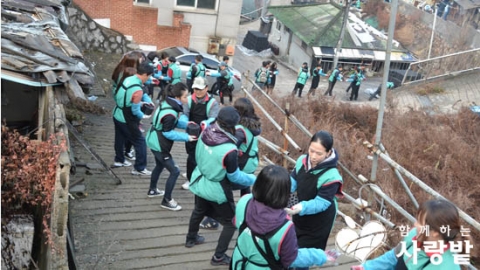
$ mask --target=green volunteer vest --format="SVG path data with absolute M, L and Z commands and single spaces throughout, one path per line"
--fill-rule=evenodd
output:
M 161 152 L 160 141 L 159 143 L 158 132 L 162 132 L 163 128 L 163 124 L 161 122 L 163 118 L 167 115 L 174 115 L 178 120 L 179 113 L 172 108 L 166 101 L 163 101 L 160 107 L 156 110 L 152 119 L 152 125 L 146 135 L 146 142 L 148 147 L 152 150 L 156 151 Z
M 210 113 L 211 107 L 213 106 L 215 98 L 214 97 L 207 93 L 207 95 L 209 95 L 209 99 L 206 104 L 206 114 L 207 118 L 204 120 L 207 120 Z M 189 95 L 187 99 L 188 108 L 190 109 L 192 108 L 192 104 L 193 100 L 192 99 L 192 95 Z M 191 121 L 193 121 L 192 119 Z
M 173 71 L 171 84 L 174 85 L 180 82 L 181 82 L 181 70 L 179 66 L 175 63 L 171 63 L 169 66 L 172 70 Z
M 300 69 L 297 80 L 297 83 L 301 83 L 301 84 L 305 85 L 306 82 L 308 78 L 308 72 L 304 72 L 302 71 L 304 70 Z
M 336 80 L 336 78 L 338 74 L 340 71 L 338 69 L 334 69 L 334 70 L 331 74 L 329 78 L 329 81 L 332 82 L 335 80 Z
M 258 250 L 252 238 L 252 232 L 247 226 L 243 231 L 239 233 L 236 246 L 232 255 L 232 269 L 242 269 L 243 266 L 246 269 L 270 269 L 267 261 Z M 288 232 L 288 229 L 292 226 L 292 222 L 288 221 L 272 236 L 268 240 L 276 260 L 280 260 L 279 252 L 284 235 Z M 235 224 L 237 228 L 240 228 L 245 219 L 245 214 L 248 203 L 252 198 L 252 194 L 247 194 L 242 197 L 237 204 L 236 209 L 236 213 Z M 265 248 L 264 240 L 257 237 L 257 242 L 259 246 Z M 263 249 L 264 253 L 267 253 L 265 249 Z
M 323 174 L 318 180 L 317 185 L 317 189 L 326 184 L 331 182 L 341 180 L 343 185 L 343 179 L 340 174 L 338 170 L 334 168 L 335 169 L 331 169 Z M 295 169 L 297 173 L 301 168 L 303 165 L 303 161 L 306 157 L 306 154 L 299 157 L 296 162 Z M 319 174 L 324 169 L 319 169 L 321 170 L 317 170 L 310 172 L 314 174 Z M 334 197 L 335 202 L 336 201 L 336 197 Z
M 222 144 L 213 146 L 209 146 L 203 143 L 201 135 L 196 146 L 195 158 L 197 162 L 197 166 L 192 174 L 190 187 L 190 191 L 201 198 L 220 204 L 227 202 L 227 198 L 223 189 L 221 186 L 220 182 L 226 178 L 226 168 L 224 168 L 223 163 L 224 158 L 227 153 L 237 149 L 236 145 L 232 142 Z
M 115 107 L 113 112 L 113 116 L 118 122 L 126 123 L 126 121 L 122 109 L 126 107 L 131 107 L 131 101 L 133 94 L 137 91 L 143 91 L 141 87 L 142 82 L 135 74 L 125 79 L 123 83 L 119 88 L 117 94 L 113 97 L 116 103 L 116 107 Z
M 191 79 L 192 77 L 193 65 L 194 67 L 195 63 L 193 63 L 190 65 L 189 72 L 187 74 L 187 79 Z
M 196 71 L 195 77 L 205 77 L 205 67 L 202 62 L 201 62 L 197 64 L 197 73 Z
M 258 166 L 259 161 L 258 156 L 258 140 L 252 133 L 249 129 L 241 125 L 237 125 L 235 129 L 239 129 L 243 130 L 246 135 L 246 142 L 248 143 L 242 143 L 239 148 L 239 150 L 243 152 L 243 155 L 248 155 L 248 159 L 242 171 L 249 174 L 253 174 L 257 168 Z M 251 144 L 252 144 L 248 153 L 246 152 L 251 142 Z M 238 158 L 241 159 L 241 157 Z

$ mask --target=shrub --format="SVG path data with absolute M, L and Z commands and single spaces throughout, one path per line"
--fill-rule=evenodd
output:
M 53 134 L 48 141 L 41 141 L 31 140 L 27 137 L 21 135 L 16 131 L 12 131 L 7 127 L 2 125 L 2 135 L 1 133 L 2 144 L 1 148 L 2 154 L 1 162 L 2 166 L 1 174 L 2 178 L 1 189 L 2 195 L 1 199 L 2 233 L 7 233 L 7 229 L 6 225 L 13 216 L 19 214 L 28 214 L 34 216 L 34 223 L 43 225 L 43 233 L 48 244 L 52 243 L 50 227 L 47 225 L 50 217 L 56 178 L 56 172 L 59 155 L 66 147 L 64 136 L 55 137 Z M 9 247 L 2 245 L 2 256 L 9 252 Z M 35 228 L 36 233 L 40 228 Z

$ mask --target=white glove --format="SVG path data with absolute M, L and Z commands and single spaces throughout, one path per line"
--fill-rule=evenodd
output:
M 195 136 L 189 135 L 188 138 L 189 136 L 188 140 L 189 142 L 196 141 L 198 140 L 197 136 Z
M 288 214 L 291 216 L 298 214 L 302 211 L 302 205 L 303 204 L 300 203 L 296 204 L 290 208 L 286 208 L 284 209 L 287 213 Z
M 144 114 L 142 118 L 143 119 L 147 119 L 151 117 L 151 115 L 148 115 Z

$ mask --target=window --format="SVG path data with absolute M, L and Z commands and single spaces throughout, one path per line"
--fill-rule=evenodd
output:
M 193 55 L 183 55 L 179 57 L 178 56 L 177 60 L 180 64 L 181 65 L 190 66 L 194 61 L 195 56 Z
M 280 21 L 277 21 L 276 24 L 276 28 L 279 32 L 281 30 L 282 24 Z
M 308 46 L 305 42 L 302 41 L 301 47 L 305 50 L 309 47 Z
M 150 0 L 134 0 L 134 4 L 135 3 L 150 4 Z
M 203 9 L 216 9 L 216 0 L 176 0 L 177 6 L 189 7 Z
M 290 29 L 288 27 L 285 26 L 283 27 L 284 33 L 290 33 Z
M 219 66 L 219 62 L 217 62 L 213 60 L 206 58 L 204 58 L 202 62 L 203 62 L 203 63 L 207 69 L 216 70 L 217 70 L 218 66 Z

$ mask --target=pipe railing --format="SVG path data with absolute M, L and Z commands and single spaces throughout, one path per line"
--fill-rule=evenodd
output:
M 250 94 L 246 88 L 242 86 L 241 88 L 244 92 L 257 107 L 262 111 L 265 116 L 275 127 L 289 142 L 296 150 L 301 151 L 303 150 L 298 146 L 298 145 L 288 134 L 284 132 L 283 128 L 278 124 L 255 98 Z
M 388 155 L 383 153 L 379 149 L 375 153 L 393 167 L 396 174 L 403 174 L 427 192 L 437 198 L 446 199 L 442 196 L 391 159 Z M 252 83 L 255 88 L 261 93 L 306 135 L 311 137 L 312 135 L 305 126 L 292 115 L 284 110 L 267 94 L 253 81 L 246 75 L 247 80 Z M 370 189 L 376 194 L 393 206 L 397 211 L 409 220 L 413 222 L 415 221 L 414 217 L 394 201 L 377 186 L 373 187 L 369 185 Z M 359 206 L 364 211 L 370 214 L 390 227 L 396 227 L 393 223 L 378 213 L 374 211 L 369 207 L 363 207 L 349 195 L 343 191 L 345 198 L 355 205 Z M 263 138 L 262 137 L 262 141 L 268 147 L 277 153 L 281 154 L 285 157 L 287 157 L 290 162 L 295 163 L 295 160 L 288 156 L 287 151 Z M 471 225 L 476 229 L 480 231 L 480 224 L 457 207 L 461 218 Z M 270 116 L 266 111 L 246 89 L 242 85 L 242 89 L 245 93 L 264 113 L 267 117 L 277 125 L 275 121 Z M 340 162 L 339 161 L 339 166 L 355 181 L 360 184 L 365 184 L 357 177 Z M 412 193 L 407 192 L 411 198 L 416 208 L 418 204 Z M 367 147 L 373 147 L 369 142 Z M 402 178 L 398 176 L 400 183 Z M 404 187 L 408 188 L 405 183 Z

